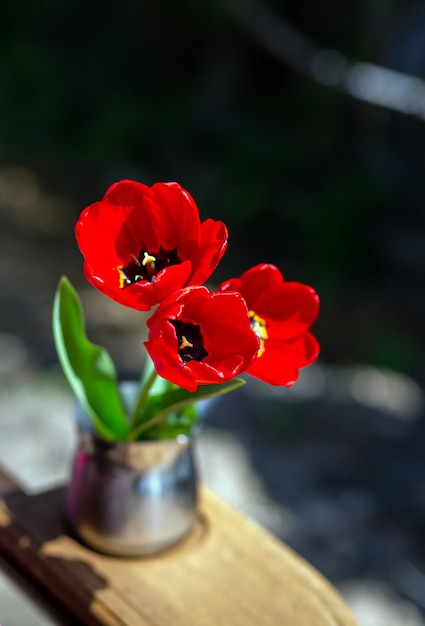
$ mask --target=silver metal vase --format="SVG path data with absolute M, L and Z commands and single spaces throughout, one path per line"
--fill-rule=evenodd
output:
M 197 517 L 197 471 L 195 462 L 193 437 L 179 436 L 175 439 L 156 441 L 124 442 L 113 443 L 100 440 L 79 421 L 78 444 L 74 459 L 71 477 L 66 493 L 66 516 L 75 534 L 86 544 L 104 553 L 123 556 L 133 556 L 148 555 L 165 549 L 177 543 L 190 531 Z

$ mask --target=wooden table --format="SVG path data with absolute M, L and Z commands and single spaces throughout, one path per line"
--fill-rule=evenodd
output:
M 34 496 L 22 494 L 13 481 L 0 471 L 0 551 L 15 563 L 84 624 L 98 626 L 357 626 L 354 619 L 341 597 L 328 581 L 289 548 L 206 489 L 202 490 L 199 520 L 194 530 L 179 546 L 154 557 L 127 559 L 103 556 L 85 547 L 68 534 L 62 518 L 63 490 L 57 489 Z

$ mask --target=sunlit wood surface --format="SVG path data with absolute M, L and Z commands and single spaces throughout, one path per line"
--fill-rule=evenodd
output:
M 177 547 L 154 557 L 129 559 L 104 556 L 86 548 L 68 534 L 63 521 L 63 491 L 59 489 L 35 496 L 14 493 L 2 499 L 0 509 L 0 548 L 76 616 L 83 624 L 110 626 L 356 626 L 356 622 L 339 594 L 321 575 L 285 545 L 207 490 L 203 489 L 199 520 L 191 534 Z M 14 482 L 5 478 L 0 481 L 0 489 L 5 493 Z

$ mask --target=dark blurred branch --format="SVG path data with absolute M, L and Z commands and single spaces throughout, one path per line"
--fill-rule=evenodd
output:
M 308 75 L 322 84 L 336 88 L 356 98 L 388 109 L 402 112 L 425 120 L 425 83 L 422 79 L 370 63 L 363 63 L 349 60 L 337 50 L 322 47 L 315 41 L 297 29 L 286 20 L 255 0 L 226 0 L 226 5 L 240 25 L 264 48 L 275 57 L 287 65 Z

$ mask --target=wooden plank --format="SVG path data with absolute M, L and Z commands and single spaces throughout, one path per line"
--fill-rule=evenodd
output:
M 216 626 L 220 624 L 242 626 L 355 626 L 354 618 L 338 593 L 325 579 L 295 553 L 264 530 L 205 489 L 202 493 L 199 520 L 193 532 L 178 546 L 159 555 L 135 559 L 111 557 L 99 554 L 83 546 L 68 533 L 63 518 L 63 490 L 55 490 L 35 496 L 13 494 L 0 502 L 0 548 L 40 582 L 84 623 L 90 626 Z

